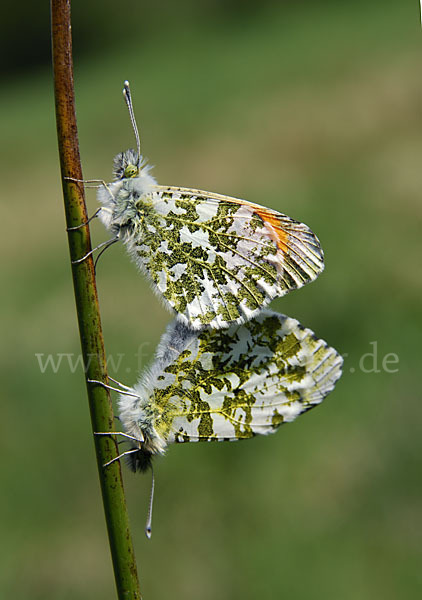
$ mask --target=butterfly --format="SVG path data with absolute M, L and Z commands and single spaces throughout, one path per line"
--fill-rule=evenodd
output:
M 205 441 L 235 441 L 276 432 L 281 425 L 292 421 L 302 413 L 319 404 L 334 387 L 342 372 L 342 357 L 309 329 L 305 328 L 294 319 L 264 308 L 255 318 L 240 325 L 234 324 L 226 329 L 213 329 L 193 330 L 177 318 L 170 324 L 160 341 L 153 364 L 132 388 L 126 387 L 119 397 L 119 417 L 123 427 L 122 435 L 131 440 L 133 447 L 119 456 L 127 455 L 132 470 L 146 471 L 151 465 L 152 456 L 163 454 L 169 444 Z
M 122 240 L 135 263 L 150 281 L 155 292 L 164 300 L 164 304 L 179 315 L 180 319 L 195 329 L 207 327 L 224 328 L 233 323 L 240 324 L 252 318 L 275 297 L 280 296 L 315 279 L 324 268 L 322 251 L 319 240 L 306 225 L 273 210 L 241 199 L 195 189 L 158 185 L 140 152 L 140 142 L 128 82 L 125 82 L 124 93 L 137 143 L 137 150 L 128 150 L 117 155 L 114 160 L 114 181 L 100 186 L 97 193 L 101 207 L 98 212 L 99 219 L 115 235 L 111 241 Z

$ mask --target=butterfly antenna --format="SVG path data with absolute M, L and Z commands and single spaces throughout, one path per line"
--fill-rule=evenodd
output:
M 145 533 L 147 538 L 150 539 L 152 534 L 152 512 L 154 496 L 155 480 L 153 468 L 152 463 L 151 465 L 152 477 L 151 490 L 149 506 L 147 519 L 145 529 Z
M 124 85 L 123 94 L 127 105 L 132 125 L 135 136 L 137 146 L 138 160 L 138 168 L 141 161 L 140 144 L 140 140 L 139 133 L 134 113 L 131 95 L 130 91 L 129 82 L 125 80 Z

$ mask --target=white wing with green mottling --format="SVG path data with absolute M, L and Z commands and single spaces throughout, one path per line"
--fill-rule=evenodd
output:
M 291 422 L 301 413 L 320 403 L 333 388 L 341 374 L 342 358 L 336 351 L 295 320 L 264 309 L 257 317 L 242 325 L 234 325 L 225 330 L 206 330 L 196 333 L 178 321 L 171 323 L 160 343 L 155 362 L 149 372 L 133 389 L 136 398 L 124 396 L 120 399 L 121 419 L 127 433 L 134 436 L 141 431 L 145 442 L 144 447 L 151 453 L 162 452 L 167 444 L 174 442 L 237 440 L 275 432 L 282 423 Z
M 323 269 L 323 254 L 318 239 L 309 228 L 285 215 L 243 200 L 193 189 L 159 186 L 144 167 L 136 177 L 122 179 L 99 189 L 98 198 L 103 207 L 99 215 L 104 224 L 122 239 L 134 261 L 150 280 L 154 289 L 168 307 L 177 312 L 185 322 L 197 330 L 204 327 L 223 328 L 233 323 L 241 323 L 253 317 L 274 298 L 314 280 Z

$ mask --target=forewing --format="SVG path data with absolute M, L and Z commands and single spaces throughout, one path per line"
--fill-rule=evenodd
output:
M 300 414 L 321 402 L 334 387 L 341 374 L 342 359 L 336 351 L 295 320 L 265 309 L 255 318 L 242 325 L 234 325 L 226 330 L 206 330 L 196 333 L 175 320 L 161 342 L 162 353 L 154 370 L 158 375 L 149 387 L 150 403 L 158 416 L 155 423 L 156 431 L 169 443 L 173 442 L 237 440 L 275 432 L 282 423 L 293 421 Z
M 140 262 L 170 306 L 196 329 L 206 326 L 221 328 L 250 319 L 273 299 L 316 278 L 323 268 L 323 255 L 318 239 L 307 226 L 272 210 L 238 199 L 190 189 L 153 186 L 151 210 L 146 212 L 132 249 L 136 260 Z

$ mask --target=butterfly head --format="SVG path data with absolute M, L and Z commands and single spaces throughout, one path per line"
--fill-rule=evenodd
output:
M 137 451 L 127 455 L 126 459 L 128 467 L 134 472 L 145 472 L 152 467 L 152 453 L 147 450 L 141 448 Z
M 130 148 L 129 150 L 122 152 L 115 156 L 113 172 L 115 180 L 130 179 L 140 176 L 142 169 L 146 166 L 146 162 L 138 152 Z

